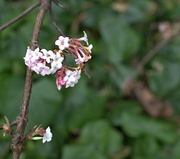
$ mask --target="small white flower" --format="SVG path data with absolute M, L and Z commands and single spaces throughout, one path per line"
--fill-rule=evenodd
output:
M 88 43 L 88 39 L 87 35 L 85 31 L 83 31 L 84 35 L 84 37 L 76 39 L 79 41 L 85 41 L 88 46 L 89 44 Z
M 91 53 L 91 51 L 93 47 L 93 45 L 91 43 L 88 47 L 89 52 Z
M 52 74 L 53 74 L 62 67 L 62 62 L 64 59 L 65 58 L 60 55 L 62 54 L 57 53 L 53 58 L 52 62 L 51 63 L 51 68 Z
M 47 63 L 50 63 L 51 61 L 51 59 L 53 59 L 55 55 L 53 52 L 54 51 L 49 50 L 48 52 L 46 49 L 42 49 L 41 52 L 43 52 L 43 54 L 42 58 L 45 60 L 46 60 Z
M 25 64 L 32 70 L 38 74 L 41 74 L 43 76 L 51 74 L 53 74 L 59 69 L 62 67 L 62 62 L 64 59 L 64 57 L 59 53 L 54 53 L 54 52 L 50 50 L 48 51 L 45 49 L 40 50 L 39 48 L 36 48 L 33 52 L 28 46 L 26 54 L 24 58 Z
M 45 143 L 47 141 L 48 142 L 52 140 L 52 134 L 49 126 L 46 130 L 46 133 L 43 134 L 43 137 L 42 142 Z
M 78 81 L 81 76 L 80 77 L 81 71 L 82 70 L 74 70 L 76 71 L 67 70 L 66 72 L 66 76 L 64 78 L 65 84 L 65 88 L 71 87 L 75 87 L 73 86 L 78 83 Z
M 28 46 L 25 57 L 24 58 L 25 64 L 28 66 L 30 63 L 30 59 L 32 55 L 31 54 L 31 50 Z
M 55 41 L 55 45 L 59 46 L 59 49 L 62 50 L 63 50 L 69 47 L 69 42 L 68 44 L 69 40 L 69 37 L 65 37 L 61 36 L 58 38 L 59 39 Z
M 37 61 L 36 65 L 32 66 L 31 69 L 32 70 L 38 74 L 41 74 L 43 76 L 50 74 L 50 68 L 49 67 L 44 64 L 46 63 L 38 62 Z
M 80 51 L 76 53 L 77 57 L 77 59 L 75 59 L 76 64 L 81 64 L 79 63 L 87 62 L 90 58 L 91 60 L 91 56 L 87 56 L 81 49 L 78 50 Z M 88 47 L 87 46 L 87 48 L 88 48 Z
M 36 48 L 33 52 L 33 58 L 37 60 L 38 59 L 41 57 L 42 57 L 43 53 L 42 55 L 42 51 L 41 53 L 39 48 Z
M 28 46 L 26 54 L 24 58 L 25 62 L 26 65 L 30 68 L 35 65 L 36 65 L 37 61 L 42 55 L 42 54 L 43 53 L 39 52 L 39 48 L 36 48 L 33 52 Z

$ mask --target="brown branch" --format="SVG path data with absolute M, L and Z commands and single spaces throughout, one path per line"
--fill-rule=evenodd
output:
M 40 5 L 40 1 L 31 6 L 19 15 L 5 24 L 0 27 L 0 31 L 4 30 L 5 29 L 14 23 L 19 20 L 32 11 L 38 6 Z
M 13 159 L 19 159 L 21 153 L 23 149 L 23 139 L 25 128 L 27 124 L 28 118 L 28 109 L 31 91 L 32 86 L 33 74 L 31 70 L 27 68 L 25 84 L 23 97 L 22 104 L 20 110 L 20 114 L 18 118 L 17 119 L 18 123 L 16 131 L 14 135 L 13 135 L 11 148 L 13 153 Z M 33 51 L 38 45 L 38 40 L 40 35 L 40 31 L 45 15 L 49 8 L 52 0 L 41 0 L 41 3 L 39 13 L 38 13 L 32 36 L 32 38 L 30 43 L 30 47 Z
M 146 113 L 149 115 L 153 117 L 159 117 L 168 118 L 172 116 L 173 114 L 173 109 L 171 105 L 168 102 L 159 100 L 147 86 L 144 82 L 140 81 L 127 81 L 125 85 L 123 91 L 123 95 L 131 98 L 135 98 L 141 105 Z
M 51 19 L 52 22 L 57 31 L 62 35 L 65 36 L 65 35 L 58 26 L 56 22 L 55 21 L 54 16 L 52 11 L 52 7 L 50 7 L 49 10 L 50 15 Z
M 142 70 L 147 62 L 157 53 L 161 50 L 160 49 L 170 42 L 171 39 L 165 39 L 161 41 L 153 48 L 151 48 L 153 49 L 149 51 L 146 55 L 139 63 L 137 66 L 138 70 Z
M 63 9 L 68 9 L 57 1 L 59 0 L 53 0 L 53 1 L 55 4 Z
M 179 36 L 180 34 L 180 29 L 179 31 L 170 37 L 171 38 L 164 39 L 158 43 L 155 47 L 150 50 L 142 60 L 138 63 L 137 68 L 139 71 L 142 71 L 147 62 L 156 54 L 160 51 L 160 49 L 167 45 L 167 44 L 175 38 Z

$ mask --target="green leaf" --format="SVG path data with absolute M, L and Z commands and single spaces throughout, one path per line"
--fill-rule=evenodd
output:
M 106 43 L 106 46 L 108 50 L 108 55 L 109 59 L 112 63 L 117 64 L 120 62 L 125 61 L 129 61 L 132 56 L 136 53 L 139 48 L 140 44 L 140 37 L 138 33 L 132 28 L 129 26 L 124 24 L 120 21 L 118 17 L 117 18 L 113 17 L 113 18 L 108 16 L 102 25 L 101 32 L 103 39 Z M 111 34 L 109 34 L 109 30 L 111 30 Z
M 122 138 L 121 134 L 109 125 L 106 121 L 102 120 L 98 121 L 87 124 L 82 130 L 80 137 L 78 138 L 78 142 L 64 147 L 63 152 L 62 159 L 70 159 L 76 156 L 76 158 L 81 159 L 97 159 L 101 158 L 104 159 L 108 159 L 112 154 L 116 152 L 122 148 Z
M 111 72 L 110 70 L 110 76 L 112 80 L 113 84 L 114 84 L 121 89 L 123 89 L 125 82 L 127 82 L 127 81 L 132 79 L 137 76 L 137 72 L 133 69 L 124 65 L 120 64 L 118 64 L 118 66 L 117 64 Z
M 62 98 L 57 89 L 54 81 L 49 80 L 46 78 L 41 80 L 39 80 L 36 84 L 35 82 L 32 88 L 32 91 L 29 108 L 30 110 L 29 114 L 29 118 L 32 120 L 28 122 L 30 126 L 41 124 L 42 124 L 46 126 L 52 122 L 55 119 L 59 109 L 61 108 L 61 102 Z
M 167 98 L 168 101 L 170 102 L 174 109 L 176 114 L 179 114 L 180 112 L 180 107 L 179 106 L 180 100 L 179 96 L 180 98 L 180 93 L 179 84 L 174 90 L 170 92 L 168 97 Z
M 161 98 L 165 98 L 169 96 L 177 87 L 180 83 L 180 74 L 176 73 L 180 71 L 180 65 L 179 63 L 169 62 L 163 62 L 164 65 L 160 64 L 162 68 L 160 71 L 149 74 L 149 76 L 148 81 L 151 88 L 156 95 Z
M 145 135 L 135 139 L 135 141 L 133 145 L 133 155 L 134 157 L 150 159 L 154 158 L 154 157 L 160 150 L 160 146 L 158 142 L 154 137 Z
M 125 113 L 120 116 L 121 120 L 120 119 L 121 123 L 120 124 L 125 132 L 130 136 L 133 137 L 139 137 L 142 135 L 149 135 L 154 137 L 164 142 L 165 142 L 169 143 L 174 141 L 176 139 L 178 134 L 177 133 L 175 127 L 171 125 L 171 124 L 164 121 L 161 121 L 153 119 L 143 116 Z
M 77 109 L 74 110 L 70 116 L 68 122 L 68 126 L 70 130 L 79 128 L 85 124 L 86 123 L 97 120 L 98 119 L 102 118 L 105 111 L 105 103 L 107 98 L 104 96 L 100 96 L 97 94 L 94 98 L 91 103 L 89 103 L 85 102 L 85 103 L 78 106 Z M 94 93 L 95 95 L 95 92 Z
M 135 23 L 139 22 L 143 22 L 144 23 L 151 18 L 153 18 L 155 13 L 156 13 L 157 8 L 157 4 L 154 2 L 150 0 L 140 0 L 136 1 L 130 0 L 131 2 L 129 6 L 129 9 L 128 9 L 126 14 L 128 15 L 125 15 L 128 22 L 134 23 L 135 21 Z M 133 18 L 134 16 L 134 20 Z
M 177 141 L 176 142 L 176 143 L 173 148 L 173 158 L 175 159 L 179 159 L 180 157 L 180 150 L 179 152 L 180 148 L 180 136 L 179 136 Z
M 96 147 L 96 150 L 108 155 L 109 156 L 111 155 L 122 148 L 122 135 L 117 131 L 109 125 L 110 124 L 103 120 L 99 121 L 97 121 L 86 125 L 82 130 L 81 135 L 79 139 L 79 142 L 83 143 L 87 143 L 91 145 L 95 145 L 93 146 Z
M 145 14 L 142 9 L 141 9 L 134 5 L 129 5 L 126 12 L 122 15 L 121 16 L 122 19 L 128 23 L 136 23 L 145 19 Z
M 7 118 L 11 121 L 16 119 L 16 118 L 19 114 L 19 110 L 20 108 L 23 95 L 23 83 L 24 83 L 23 79 L 17 77 L 11 76 L 7 78 L 6 79 L 4 89 L 4 91 L 1 97 L 1 113 L 3 113 L 3 115 L 7 116 Z
M 120 100 L 119 102 L 113 104 L 113 105 L 110 112 L 109 111 L 108 117 L 111 122 L 116 126 L 119 126 L 117 125 L 121 124 L 121 117 L 123 113 L 134 114 L 140 114 L 142 112 L 142 108 L 141 107 L 137 102 L 128 100 L 129 101 L 124 100 Z
M 70 146 L 65 146 L 63 150 L 62 159 L 71 159 L 75 157 L 75 158 L 80 159 L 108 159 L 104 154 L 99 152 L 100 151 L 95 150 L 97 149 L 91 145 L 68 145 Z

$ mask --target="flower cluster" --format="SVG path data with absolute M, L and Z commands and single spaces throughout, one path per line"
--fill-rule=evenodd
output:
M 36 48 L 35 50 L 31 50 L 28 46 L 27 51 L 25 57 L 24 56 L 25 63 L 29 68 L 38 74 L 42 75 L 43 76 L 56 73 L 56 83 L 58 90 L 61 90 L 62 86 L 65 86 L 65 88 L 72 87 L 77 83 L 81 76 L 81 72 L 85 72 L 84 68 L 87 63 L 91 58 L 92 56 L 91 57 L 92 44 L 89 45 L 87 36 L 85 32 L 84 31 L 84 36 L 80 38 L 71 38 L 67 37 L 59 36 L 58 40 L 56 40 L 54 44 L 58 46 L 58 50 L 54 50 L 54 51 L 50 50 L 48 51 L 45 49 Z M 68 54 L 73 55 L 75 63 L 78 67 L 73 67 L 64 65 L 63 62 L 66 58 L 66 54 Z M 82 45 L 81 42 L 85 41 L 83 42 L 85 42 L 87 46 Z
M 27 50 L 25 58 L 24 56 L 25 63 L 29 68 L 38 74 L 41 74 L 43 76 L 51 74 L 53 74 L 62 67 L 62 62 L 64 59 L 64 58 L 61 53 L 62 52 L 56 53 L 55 54 L 52 50 L 48 51 L 46 49 L 42 49 L 36 48 L 33 52 L 28 46 Z
M 57 74 L 56 83 L 58 90 L 61 90 L 62 85 L 66 86 L 64 87 L 66 88 L 70 87 L 74 87 L 74 86 L 78 81 L 80 77 L 81 71 L 82 70 L 76 70 L 72 71 L 67 69 L 63 67 L 63 68 L 58 71 Z

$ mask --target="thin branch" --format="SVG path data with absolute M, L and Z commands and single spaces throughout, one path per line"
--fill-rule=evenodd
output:
M 31 91 L 32 87 L 33 73 L 30 69 L 27 68 L 25 84 L 23 97 L 22 104 L 20 108 L 20 114 L 18 118 L 17 119 L 18 123 L 16 131 L 14 135 L 13 135 L 11 148 L 13 153 L 13 159 L 19 159 L 21 153 L 23 149 L 23 139 L 25 128 L 27 124 L 28 120 L 28 109 Z M 31 50 L 35 50 L 38 44 L 38 40 L 40 35 L 40 31 L 45 15 L 49 8 L 52 0 L 41 0 L 41 3 L 39 12 L 37 16 L 35 25 L 31 40 L 30 45 Z
M 164 39 L 158 43 L 155 47 L 150 50 L 142 60 L 138 63 L 137 68 L 138 70 L 142 71 L 147 62 L 156 54 L 160 51 L 160 49 L 167 45 L 167 44 L 175 38 L 179 36 L 180 35 L 180 31 L 178 31 L 178 32 L 170 37 L 171 38 Z
M 17 21 L 22 18 L 26 15 L 32 11 L 38 6 L 40 5 L 40 1 L 38 1 L 38 2 L 31 6 L 19 15 L 5 24 L 0 27 L 0 31 L 4 30 L 5 29 Z
M 52 11 L 52 7 L 50 7 L 49 10 L 50 15 L 51 19 L 52 22 L 57 31 L 62 35 L 65 36 L 65 35 L 58 26 L 56 22 L 55 21 L 54 16 Z
M 158 99 L 143 81 L 129 80 L 130 81 L 126 82 L 122 91 L 124 96 L 127 97 L 133 98 L 139 102 L 144 109 L 147 114 L 153 117 L 162 117 L 167 118 L 172 117 L 173 113 L 173 109 L 171 105 L 165 101 L 162 101 Z
M 57 1 L 59 0 L 53 0 L 53 1 L 55 4 L 63 9 L 68 9 Z
M 142 70 L 145 65 L 155 54 L 159 52 L 161 48 L 165 46 L 169 41 L 169 38 L 168 40 L 166 39 L 161 41 L 153 48 L 151 48 L 153 49 L 149 51 L 146 55 L 139 63 L 137 66 L 138 70 Z

